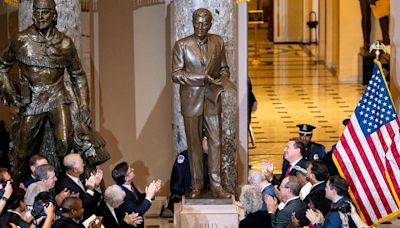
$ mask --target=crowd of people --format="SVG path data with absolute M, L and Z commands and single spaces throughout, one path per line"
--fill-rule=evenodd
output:
M 112 178 L 116 183 L 106 188 L 101 188 L 103 177 L 103 171 L 99 168 L 86 179 L 81 179 L 84 169 L 83 160 L 79 154 L 73 153 L 66 155 L 63 159 L 64 173 L 56 173 L 55 168 L 49 164 L 47 158 L 40 155 L 33 155 L 29 161 L 31 173 L 23 183 L 13 183 L 13 179 L 7 168 L 0 168 L 0 227 L 19 227 L 24 228 L 28 227 L 61 228 L 90 227 L 94 228 L 101 227 L 144 227 L 143 217 L 151 205 L 152 199 L 161 187 L 161 180 L 152 181 L 142 194 L 134 184 L 135 173 L 133 168 L 126 162 L 122 162 L 116 165 L 112 171 Z
M 334 167 L 332 159 L 332 151 L 325 153 L 323 145 L 311 141 L 313 126 L 305 124 L 298 125 L 300 137 L 289 139 L 284 150 L 282 173 L 280 177 L 275 177 L 273 165 L 270 161 L 263 161 L 263 169 L 250 169 L 248 177 L 248 184 L 243 186 L 237 204 L 242 210 L 240 228 L 272 227 L 276 228 L 295 227 L 333 228 L 350 227 L 369 227 L 360 217 L 349 195 L 347 181 L 338 175 L 338 171 Z

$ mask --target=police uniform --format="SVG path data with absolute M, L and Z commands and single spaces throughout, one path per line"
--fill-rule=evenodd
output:
M 311 141 L 306 145 L 305 150 L 303 158 L 307 161 L 319 160 L 325 156 L 325 147 L 321 144 Z M 296 126 L 299 128 L 299 132 L 300 136 L 308 136 L 312 137 L 312 132 L 316 127 L 306 124 L 300 124 Z

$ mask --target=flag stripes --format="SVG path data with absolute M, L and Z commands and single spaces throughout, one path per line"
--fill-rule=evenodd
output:
M 381 70 L 379 62 L 375 61 L 375 64 L 372 77 L 369 83 L 347 125 L 336 147 L 333 157 L 341 175 L 348 181 L 351 195 L 358 208 L 363 219 L 370 225 L 379 223 L 399 213 L 400 204 L 398 196 L 400 192 L 400 135 L 399 131 L 400 122 L 394 109 L 387 85 Z

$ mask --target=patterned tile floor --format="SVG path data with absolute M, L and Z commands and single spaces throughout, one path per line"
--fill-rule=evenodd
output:
M 350 84 L 340 83 L 334 75 L 325 68 L 323 64 L 315 64 L 313 54 L 316 48 L 294 44 L 286 45 L 275 45 L 261 38 L 266 36 L 265 31 L 258 31 L 257 50 L 258 65 L 253 65 L 255 59 L 253 30 L 249 30 L 249 76 L 253 85 L 253 90 L 258 101 L 258 110 L 253 114 L 252 125 L 257 147 L 249 150 L 249 165 L 256 168 L 261 166 L 262 159 L 271 160 L 274 164 L 276 173 L 280 172 L 282 162 L 283 148 L 289 138 L 298 136 L 296 125 L 300 123 L 308 123 L 318 127 L 314 131 L 313 140 L 323 144 L 329 150 L 338 140 L 343 130 L 342 120 L 350 116 L 359 100 L 364 89 L 362 85 L 356 83 Z M 158 227 L 169 228 L 173 227 L 173 218 L 159 218 L 159 206 L 152 206 L 153 211 L 146 214 L 146 228 L 154 228 Z M 390 224 L 379 225 L 379 228 L 389 228 L 400 227 L 400 220 L 394 218 Z
M 281 44 L 273 44 L 259 37 L 266 37 L 262 30 L 257 33 L 257 53 L 255 53 L 253 31 L 249 29 L 249 76 L 253 86 L 253 90 L 258 102 L 258 109 L 252 116 L 252 127 L 256 143 L 256 148 L 249 148 L 249 165 L 255 168 L 260 168 L 262 159 L 273 161 L 276 173 L 280 173 L 284 146 L 289 138 L 298 136 L 296 124 L 305 123 L 311 124 L 317 127 L 314 131 L 313 140 L 325 145 L 326 150 L 330 150 L 332 145 L 336 143 L 344 130 L 342 120 L 350 116 L 357 104 L 365 87 L 358 83 L 342 83 L 322 64 L 316 62 L 313 56 L 316 50 L 315 45 Z M 400 227 L 400 219 L 394 218 L 390 224 L 383 224 L 378 227 Z
M 252 116 L 252 127 L 257 147 L 249 150 L 249 162 L 252 167 L 260 167 L 262 159 L 271 160 L 275 166 L 276 172 L 280 172 L 283 150 L 286 143 L 289 138 L 298 136 L 296 124 L 307 123 L 317 127 L 314 131 L 313 140 L 323 144 L 328 151 L 338 140 L 343 130 L 342 120 L 349 117 L 352 113 L 364 89 L 362 85 L 355 83 L 340 83 L 334 75 L 321 64 L 314 61 L 315 46 L 306 46 L 295 44 L 273 44 L 265 40 L 258 38 L 257 45 L 257 59 L 255 53 L 250 30 L 249 35 L 249 76 L 253 86 L 253 91 L 258 101 L 258 109 Z M 257 34 L 262 36 L 262 32 Z

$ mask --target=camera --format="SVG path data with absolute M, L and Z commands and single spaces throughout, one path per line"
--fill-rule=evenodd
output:
M 343 213 L 347 213 L 351 212 L 351 207 L 349 202 L 343 202 L 339 203 L 332 203 L 331 206 L 331 211 L 339 211 Z
M 45 207 L 49 206 L 49 203 L 44 202 L 41 200 L 39 200 L 34 203 L 33 208 L 31 212 L 32 216 L 37 219 L 38 218 L 42 217 L 42 216 L 46 217 L 47 216 L 45 212 Z

